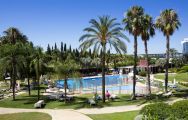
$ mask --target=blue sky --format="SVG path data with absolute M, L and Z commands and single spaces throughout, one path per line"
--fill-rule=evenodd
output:
M 181 28 L 177 31 L 174 34 L 171 38 L 171 48 L 175 48 L 180 52 L 182 51 L 181 40 L 186 37 L 188 37 L 188 13 L 187 15 L 188 7 L 188 0 L 0 0 L 0 30 L 1 36 L 3 31 L 12 26 L 19 28 L 24 34 L 28 36 L 29 40 L 33 42 L 36 45 L 44 47 L 45 50 L 48 43 L 53 46 L 55 41 L 59 47 L 61 41 L 72 45 L 73 48 L 79 47 L 79 43 L 78 39 L 83 33 L 83 29 L 89 25 L 88 21 L 92 18 L 97 18 L 97 16 L 106 15 L 117 18 L 117 22 L 121 22 L 123 18 L 125 11 L 134 5 L 140 5 L 144 8 L 146 13 L 150 14 L 154 19 L 159 15 L 162 10 L 169 8 L 175 9 L 178 13 L 182 24 Z M 148 44 L 149 53 L 161 53 L 165 52 L 165 38 L 162 33 L 157 30 L 155 37 L 151 38 Z M 130 38 L 131 42 L 129 43 L 126 42 L 128 50 L 128 54 L 133 54 L 133 37 L 125 31 L 124 33 Z M 138 42 L 138 53 L 144 53 L 144 48 L 143 43 L 139 37 Z

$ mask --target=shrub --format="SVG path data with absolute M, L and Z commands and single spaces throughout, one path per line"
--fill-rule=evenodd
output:
M 172 113 L 171 113 L 173 116 L 173 118 L 178 119 L 186 119 L 187 120 L 188 118 L 188 100 L 182 100 L 184 101 L 179 101 L 173 104 L 172 107 Z
M 143 71 L 139 72 L 139 75 L 145 77 L 146 75 L 146 71 Z
M 143 108 L 142 109 L 140 112 L 142 115 L 143 113 L 144 120 L 163 120 L 170 117 L 170 107 L 171 109 L 170 105 L 169 105 L 165 103 L 154 103 L 156 104 L 151 104 L 146 106 Z

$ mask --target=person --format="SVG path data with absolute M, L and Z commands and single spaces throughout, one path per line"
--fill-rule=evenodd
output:
M 110 98 L 110 94 L 107 89 L 106 94 L 106 96 L 109 101 Z

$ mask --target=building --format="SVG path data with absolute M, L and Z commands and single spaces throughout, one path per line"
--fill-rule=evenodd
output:
M 183 52 L 182 50 L 183 55 L 188 55 L 188 38 L 184 38 L 184 39 L 181 43 L 183 47 Z
M 148 64 L 146 60 L 140 60 L 137 65 L 137 72 L 144 71 L 148 70 L 147 69 L 147 66 Z M 127 74 L 133 71 L 133 66 L 124 66 L 122 67 L 118 67 L 119 73 L 122 74 Z M 149 65 L 150 72 L 153 73 L 157 73 L 159 70 L 159 66 L 155 65 Z

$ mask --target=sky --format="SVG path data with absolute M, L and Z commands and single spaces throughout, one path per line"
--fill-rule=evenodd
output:
M 54 45 L 56 42 L 59 47 L 61 42 L 67 43 L 67 46 L 71 44 L 72 48 L 78 48 L 80 44 L 79 40 L 80 36 L 84 34 L 83 29 L 90 26 L 89 21 L 91 19 L 97 19 L 98 16 L 109 15 L 113 18 L 117 18 L 117 22 L 122 23 L 122 19 L 124 18 L 124 14 L 131 6 L 138 5 L 143 7 L 146 13 L 152 16 L 155 21 L 157 16 L 159 16 L 161 11 L 171 8 L 177 11 L 182 25 L 179 30 L 176 31 L 170 39 L 170 48 L 174 48 L 181 52 L 182 52 L 182 48 L 181 41 L 186 37 L 188 37 L 188 1 L 186 0 L 0 0 L 0 35 L 2 36 L 4 31 L 10 27 L 16 27 L 32 41 L 35 45 L 43 47 L 45 51 L 48 44 L 50 44 L 50 46 Z M 160 31 L 156 30 L 156 34 L 148 43 L 148 47 L 149 53 L 165 53 L 166 39 Z M 127 46 L 127 50 L 128 54 L 133 54 L 133 37 L 126 30 L 123 34 L 127 35 L 130 40 L 129 44 L 126 40 L 125 42 Z M 138 42 L 138 53 L 143 55 L 144 51 L 144 47 L 143 43 L 139 37 Z

